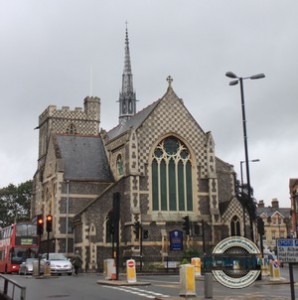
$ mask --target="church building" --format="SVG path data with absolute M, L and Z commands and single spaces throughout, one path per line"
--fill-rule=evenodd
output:
M 83 268 L 87 270 L 102 270 L 104 259 L 111 258 L 115 250 L 114 232 L 115 194 L 120 207 L 119 224 L 119 258 L 142 256 L 144 260 L 158 261 L 162 262 L 166 257 L 181 258 L 184 250 L 195 249 L 201 253 L 210 252 L 217 243 L 224 238 L 235 235 L 245 236 L 244 232 L 249 226 L 249 217 L 236 196 L 236 175 L 232 165 L 215 156 L 215 144 L 211 133 L 203 130 L 187 108 L 187 99 L 183 100 L 175 94 L 172 77 L 167 77 L 167 88 L 163 96 L 138 112 L 130 58 L 128 33 L 126 28 L 124 69 L 122 77 L 122 87 L 119 97 L 119 121 L 117 126 L 109 130 L 100 129 L 100 99 L 96 97 L 85 97 L 83 107 L 72 110 L 68 107 L 57 108 L 51 105 L 39 116 L 39 145 L 38 166 L 34 178 L 34 193 L 32 203 L 32 218 L 40 214 L 53 216 L 53 230 L 49 234 L 49 248 L 51 252 L 63 252 L 70 257 L 78 249 L 83 259 Z M 42 235 L 41 250 L 47 252 L 47 232 Z M 176 242 L 172 240 L 173 234 L 177 237 Z

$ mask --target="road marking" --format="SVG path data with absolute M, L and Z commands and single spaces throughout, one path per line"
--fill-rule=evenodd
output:
M 145 290 L 139 288 L 126 286 L 104 286 L 102 287 L 110 288 L 122 291 L 133 294 L 151 299 L 155 299 L 157 295 L 158 296 L 160 297 L 164 297 L 166 298 L 171 296 L 167 295 L 151 291 Z

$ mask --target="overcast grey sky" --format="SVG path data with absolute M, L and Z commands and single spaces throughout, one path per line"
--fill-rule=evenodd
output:
M 240 161 L 244 160 L 243 134 L 239 85 L 229 86 L 229 78 L 224 76 L 228 70 L 244 77 L 263 72 L 267 78 L 253 81 L 245 80 L 244 85 L 249 153 L 249 159 L 260 159 L 260 162 L 250 164 L 251 183 L 257 200 L 263 200 L 270 206 L 272 198 L 278 198 L 281 206 L 289 207 L 289 178 L 298 178 L 297 140 L 298 88 L 298 1 L 249 0 L 192 0 L 147 0 L 106 1 L 94 0 L 0 0 L 0 135 L 1 139 L 0 156 L 0 188 L 11 183 L 17 184 L 32 178 L 37 167 L 38 139 L 38 116 L 48 105 L 68 106 L 72 109 L 83 106 L 83 99 L 90 94 L 90 65 L 93 71 L 93 85 L 92 94 L 101 98 L 101 128 L 108 130 L 118 124 L 118 99 L 124 62 L 125 21 L 128 25 L 132 69 L 139 110 L 163 96 L 167 87 L 166 76 L 172 75 L 174 92 L 180 97 L 204 131 L 211 131 L 216 144 L 216 155 L 223 160 L 232 164 L 240 179 Z

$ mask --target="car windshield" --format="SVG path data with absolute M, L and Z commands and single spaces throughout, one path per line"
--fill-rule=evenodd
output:
M 61 253 L 49 253 L 49 259 L 52 260 L 67 260 L 67 258 Z

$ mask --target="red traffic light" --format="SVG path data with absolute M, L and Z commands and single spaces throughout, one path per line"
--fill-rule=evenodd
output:
M 39 215 L 37 215 L 37 235 L 42 235 L 43 233 L 43 228 L 44 224 L 43 219 L 43 215 L 41 214 Z
M 46 218 L 46 230 L 47 232 L 51 232 L 52 230 L 52 215 L 47 215 Z

